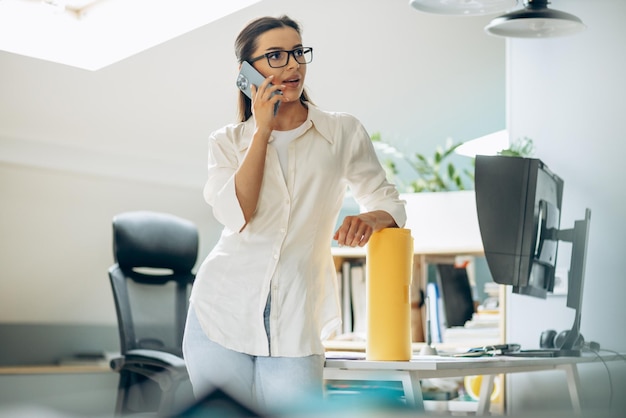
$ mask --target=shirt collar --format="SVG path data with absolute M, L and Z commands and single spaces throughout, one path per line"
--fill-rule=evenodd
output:
M 307 105 L 309 110 L 308 115 L 307 122 L 310 121 L 315 128 L 320 134 L 323 138 L 327 140 L 330 144 L 334 144 L 335 140 L 333 136 L 333 132 L 330 125 L 330 118 L 325 113 L 315 106 L 307 102 Z
M 311 126 L 315 128 L 324 139 L 331 144 L 333 144 L 334 140 L 328 116 L 320 109 L 310 103 L 306 103 L 308 109 L 308 113 L 306 122 L 307 126 L 306 130 L 308 130 Z M 248 120 L 243 123 L 244 127 L 243 132 L 242 139 L 240 143 L 240 151 L 244 151 L 248 148 L 254 132 L 254 121 L 252 116 Z

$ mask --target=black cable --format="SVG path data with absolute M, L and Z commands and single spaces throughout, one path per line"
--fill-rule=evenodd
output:
M 597 349 L 592 349 L 585 347 L 582 351 L 590 352 L 596 355 L 596 358 L 600 360 L 604 366 L 607 372 L 609 387 L 608 412 L 612 411 L 613 407 L 613 385 L 612 376 L 610 370 L 607 363 L 600 354 L 600 351 L 610 351 L 612 350 L 601 349 L 603 350 Z M 619 353 L 615 353 L 622 357 Z
M 595 354 L 597 358 L 601 360 L 607 371 L 609 382 L 610 387 L 609 394 L 609 412 L 612 412 L 613 406 L 613 387 L 612 376 L 610 370 L 606 361 L 602 357 L 599 353 L 601 352 L 607 352 L 612 354 L 619 358 L 626 363 L 626 357 L 620 352 L 604 348 L 601 350 L 599 344 L 595 345 L 584 347 L 586 352 L 591 352 Z
M 604 348 L 602 349 L 594 350 L 598 352 L 601 351 L 603 351 L 608 352 L 613 354 L 620 358 L 622 361 L 626 362 L 626 357 L 622 354 L 616 351 Z

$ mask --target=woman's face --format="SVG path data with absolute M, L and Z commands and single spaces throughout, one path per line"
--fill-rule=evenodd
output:
M 298 63 L 292 54 L 289 54 L 289 59 L 286 66 L 279 68 L 272 68 L 265 57 L 253 63 L 253 66 L 262 74 L 266 77 L 274 74 L 273 84 L 286 86 L 282 91 L 283 95 L 291 102 L 298 101 L 304 88 L 304 82 L 306 74 L 307 65 Z M 297 31 L 289 27 L 283 27 L 270 30 L 260 35 L 257 39 L 257 48 L 252 56 L 256 57 L 279 50 L 286 51 L 291 51 L 302 46 L 302 41 L 300 36 Z

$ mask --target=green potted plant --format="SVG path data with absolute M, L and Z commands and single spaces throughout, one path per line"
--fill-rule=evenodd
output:
M 533 157 L 535 151 L 533 142 L 532 138 L 524 137 L 523 138 L 519 138 L 514 142 L 510 144 L 509 148 L 503 150 L 497 153 L 499 155 L 508 156 L 529 157 Z
M 462 142 L 455 143 L 448 138 L 443 146 L 437 146 L 433 155 L 429 157 L 421 153 L 416 153 L 412 156 L 408 156 L 400 152 L 391 146 L 383 142 L 379 133 L 375 133 L 370 137 L 379 153 L 381 163 L 386 170 L 389 181 L 395 183 L 401 192 L 416 193 L 467 190 L 472 188 L 474 179 L 472 169 L 465 168 L 459 169 L 450 159 L 456 149 L 460 146 Z M 400 171 L 397 164 L 401 161 L 414 172 L 415 176 L 406 181 Z
M 449 137 L 443 146 L 437 146 L 433 155 L 429 157 L 421 153 L 416 153 L 412 156 L 408 156 L 381 140 L 381 133 L 374 133 L 371 137 L 389 181 L 395 184 L 401 192 L 413 193 L 428 192 L 438 192 L 472 190 L 474 182 L 473 157 L 469 167 L 458 168 L 450 158 L 463 142 L 454 143 Z M 532 139 L 524 137 L 512 142 L 509 148 L 498 151 L 498 155 L 528 157 L 534 154 L 534 147 Z M 401 161 L 413 171 L 415 176 L 407 176 L 405 172 L 401 173 L 398 165 Z

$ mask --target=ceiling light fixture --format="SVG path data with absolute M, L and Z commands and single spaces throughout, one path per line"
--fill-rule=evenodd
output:
M 548 9 L 549 0 L 525 0 L 525 8 L 504 15 L 493 19 L 485 28 L 486 32 L 492 35 L 504 37 L 525 38 L 543 38 L 563 36 L 580 32 L 586 29 L 586 27 L 579 18 L 571 14 L 552 9 Z
M 514 8 L 517 4 L 519 0 L 410 0 L 409 5 L 422 12 L 447 15 L 461 15 L 472 16 L 503 12 Z

